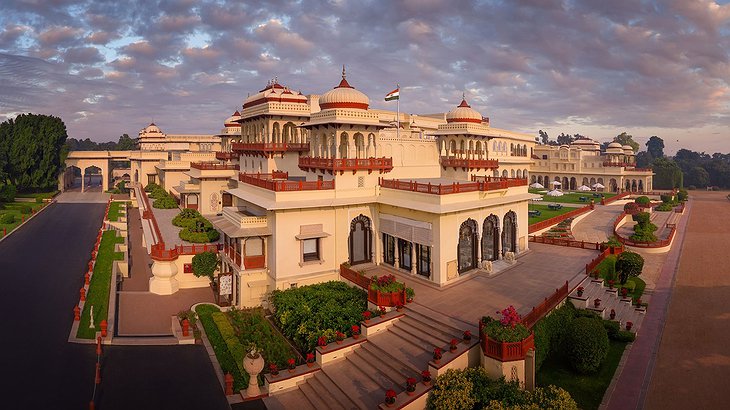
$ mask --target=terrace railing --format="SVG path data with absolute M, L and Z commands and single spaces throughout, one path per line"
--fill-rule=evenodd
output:
M 272 174 L 256 174 L 239 173 L 239 181 L 262 188 L 276 192 L 295 191 L 326 190 L 335 188 L 335 180 L 325 181 L 320 180 L 314 181 L 292 181 L 266 178 L 270 175 L 274 178 L 277 177 L 276 173 Z M 288 176 L 288 173 L 281 173 L 280 176 Z
M 438 184 L 424 183 L 410 180 L 406 181 L 395 179 L 390 179 L 379 178 L 379 186 L 385 188 L 424 193 L 436 195 L 443 195 L 459 193 L 482 191 L 490 191 L 511 188 L 509 187 L 527 186 L 527 179 L 503 178 L 483 177 L 483 180 L 474 180 L 470 182 L 456 182 L 449 184 Z
M 377 158 L 343 159 L 332 158 L 310 157 L 300 157 L 298 165 L 300 169 L 307 171 L 312 170 L 319 170 L 328 171 L 329 173 L 351 171 L 354 173 L 361 170 L 365 170 L 369 173 L 376 171 L 381 173 L 393 170 L 392 158 L 386 157 Z
M 191 164 L 191 168 L 202 170 L 239 170 L 240 166 L 237 164 L 224 164 L 209 162 L 195 162 Z
M 586 206 L 579 208 L 573 210 L 563 214 L 529 225 L 528 229 L 528 233 L 533 233 L 549 227 L 561 222 L 569 218 L 574 217 L 594 209 L 593 205 L 586 205 Z

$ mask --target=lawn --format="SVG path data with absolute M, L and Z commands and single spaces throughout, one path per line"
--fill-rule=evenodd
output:
M 32 214 L 23 214 L 21 211 L 22 207 L 29 207 L 35 211 L 41 208 L 44 204 L 32 202 L 12 202 L 10 203 L 3 203 L 4 209 L 0 209 L 0 215 L 7 214 L 14 214 L 14 221 L 11 223 L 4 223 L 0 222 L 0 237 L 4 228 L 8 233 L 21 224 L 23 217 L 26 219 Z
M 585 375 L 574 372 L 570 367 L 567 360 L 558 354 L 551 355 L 543 364 L 537 374 L 537 385 L 542 386 L 555 385 L 568 391 L 580 408 L 585 410 L 598 409 L 605 392 L 611 381 L 624 351 L 627 343 L 610 340 L 608 355 L 596 374 Z
M 59 192 L 58 190 L 51 190 L 53 191 L 34 193 L 18 193 L 16 194 L 16 198 L 32 198 L 39 199 L 37 198 L 45 199 L 53 197 L 53 196 Z
M 538 191 L 545 191 L 543 190 L 529 189 L 530 193 L 543 195 L 543 200 L 547 202 L 566 203 L 570 203 L 587 205 L 590 204 L 590 199 L 594 199 L 594 203 L 600 203 L 600 197 L 593 197 L 593 192 L 565 192 L 564 190 L 564 195 L 557 197 L 549 196 L 544 193 Z M 617 194 L 613 193 L 603 192 L 604 198 L 609 198 L 614 196 Z M 580 201 L 579 198 L 581 197 L 585 197 L 589 199 L 586 201 Z
M 108 220 L 111 221 L 118 221 L 118 219 L 120 215 L 120 209 L 124 208 L 125 203 L 127 202 L 121 202 L 113 201 L 115 202 L 111 202 L 108 214 Z
M 532 224 L 540 222 L 556 216 L 558 216 L 577 209 L 577 208 L 568 207 L 564 207 L 558 210 L 553 210 L 549 209 L 547 205 L 529 204 L 529 210 L 538 210 L 541 212 L 541 216 L 529 216 L 529 224 Z
M 103 234 L 97 257 L 81 317 L 77 334 L 77 338 L 94 339 L 96 331 L 100 331 L 100 322 L 107 319 L 108 311 L 108 305 L 112 274 L 113 261 L 122 259 L 124 253 L 118 252 L 114 252 L 115 243 L 123 243 L 124 237 L 116 237 L 116 231 L 112 230 L 107 230 Z M 94 329 L 89 329 L 90 317 L 90 307 L 94 305 Z

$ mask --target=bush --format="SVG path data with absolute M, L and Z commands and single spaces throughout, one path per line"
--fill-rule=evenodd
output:
M 484 316 L 482 319 L 484 325 L 483 329 L 483 333 L 487 335 L 492 339 L 503 342 L 517 342 L 523 340 L 529 336 L 530 332 L 523 324 L 519 323 L 514 324 L 514 326 L 504 326 L 500 321 L 493 318 Z
M 603 241 L 603 245 L 613 247 L 620 247 L 623 245 L 622 244 L 618 239 L 616 236 L 611 236 L 608 241 L 604 242 Z
M 154 208 L 161 209 L 171 209 L 178 208 L 178 205 L 174 198 L 170 196 L 166 196 L 155 200 L 152 205 Z
M 616 271 L 619 272 L 619 276 L 621 284 L 626 284 L 626 282 L 630 276 L 639 276 L 643 269 L 644 263 L 644 259 L 640 254 L 629 251 L 625 251 L 618 256 L 616 263 Z
M 174 226 L 183 227 L 183 228 L 188 227 L 195 223 L 195 220 L 201 217 L 201 214 L 196 210 L 187 208 L 182 210 L 179 214 L 172 219 L 172 223 Z
M 0 202 L 4 202 L 7 203 L 12 202 L 15 200 L 17 192 L 15 185 L 6 185 L 8 184 L 0 186 Z
M 672 204 L 668 203 L 663 203 L 654 208 L 656 211 L 663 212 L 671 211 L 674 209 L 673 208 Z
M 627 214 L 632 215 L 638 212 L 639 212 L 639 208 L 637 204 L 633 202 L 629 202 L 624 205 L 624 212 Z
M 534 327 L 536 353 L 536 371 L 539 370 L 545 360 L 554 352 L 559 352 L 560 347 L 563 343 L 567 328 L 574 318 L 576 313 L 575 307 L 568 300 L 565 305 L 555 310 L 547 316 L 537 322 Z
M 212 282 L 214 273 L 218 267 L 218 255 L 213 252 L 204 252 L 193 256 L 192 261 L 192 265 L 193 273 L 196 277 L 200 277 L 207 276 Z
M 646 196 L 641 196 L 637 198 L 636 197 L 635 201 L 637 204 L 642 205 L 647 205 L 651 202 L 650 199 Z
M 597 320 L 589 318 L 582 317 L 574 320 L 570 326 L 566 338 L 566 355 L 572 367 L 579 373 L 591 373 L 596 372 L 607 355 L 609 346 L 608 335 L 601 322 Z
M 12 213 L 5 213 L 1 215 L 0 216 L 0 223 L 5 224 L 10 224 L 14 223 L 15 219 L 15 215 Z
M 620 326 L 619 322 L 614 321 L 610 320 L 603 320 L 603 325 L 606 331 L 609 338 L 614 340 L 616 336 L 620 330 Z
M 27 205 L 21 205 L 19 208 L 21 214 L 30 214 L 32 213 L 32 209 L 31 206 Z
M 156 189 L 160 189 L 161 188 L 158 184 L 154 183 L 150 183 L 144 188 L 145 192 L 149 193 Z
M 613 338 L 613 340 L 615 340 L 621 342 L 631 342 L 635 341 L 636 334 L 629 331 L 619 330 Z
M 674 199 L 673 195 L 667 194 L 662 194 L 661 193 L 660 198 L 663 203 L 669 203 L 673 202 Z
M 677 200 L 680 201 L 686 201 L 688 197 L 688 193 L 686 190 L 682 189 L 678 191 L 677 196 Z
M 530 401 L 540 409 L 553 410 L 577 410 L 578 408 L 577 404 L 567 391 L 559 387 L 552 385 L 545 387 L 536 387 L 534 391 L 530 394 Z
M 427 409 L 471 410 L 475 406 L 476 401 L 472 393 L 473 387 L 473 383 L 466 377 L 466 372 L 460 370 L 450 369 L 437 378 L 436 382 L 427 399 Z
M 632 216 L 633 221 L 634 221 L 638 224 L 636 225 L 641 225 L 650 223 L 650 214 L 647 212 L 638 212 Z
M 218 231 L 214 229 L 212 230 L 201 232 L 192 232 L 189 228 L 185 228 L 179 232 L 179 237 L 184 240 L 189 242 L 196 243 L 211 243 L 216 241 L 221 237 Z

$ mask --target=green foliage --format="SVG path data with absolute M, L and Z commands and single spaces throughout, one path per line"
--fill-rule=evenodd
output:
M 28 205 L 21 205 L 21 206 L 17 208 L 19 209 L 21 214 L 27 215 L 32 213 L 32 207 Z
M 639 208 L 637 204 L 633 202 L 629 202 L 624 205 L 624 212 L 630 215 L 632 215 L 638 212 L 639 212 Z
M 207 276 L 212 282 L 214 273 L 218 267 L 218 255 L 213 252 L 204 252 L 199 254 L 194 255 L 192 259 L 192 266 L 193 272 L 196 277 L 202 277 Z
M 674 201 L 674 199 L 673 195 L 667 194 L 662 194 L 661 193 L 660 198 L 663 203 L 670 203 Z
M 529 336 L 530 332 L 523 324 L 519 323 L 514 326 L 504 326 L 499 320 L 486 316 L 481 319 L 484 325 L 483 329 L 483 333 L 492 339 L 503 342 L 517 342 L 523 340 Z
M 664 147 L 664 140 L 656 136 L 652 136 L 646 143 L 647 150 L 650 155 L 654 158 L 660 158 L 665 156 L 663 151 Z
M 154 183 L 150 183 L 144 188 L 145 192 L 149 193 L 157 189 L 159 189 L 161 188 L 158 184 Z
M 617 335 L 620 330 L 620 325 L 618 322 L 610 320 L 602 320 L 603 324 L 605 330 L 606 330 L 607 334 L 610 339 L 615 339 Z
M 559 387 L 552 385 L 545 387 L 536 387 L 534 391 L 530 394 L 530 400 L 532 404 L 537 406 L 537 408 L 545 410 L 578 410 L 578 405 L 567 391 Z
M 470 410 L 475 407 L 476 400 L 472 393 L 473 388 L 473 384 L 467 376 L 465 371 L 450 369 L 437 378 L 433 388 L 429 394 L 427 401 L 427 409 L 442 410 Z
M 161 209 L 173 209 L 178 208 L 178 205 L 174 198 L 170 196 L 166 196 L 155 200 L 152 205 L 154 208 Z
M 82 139 L 69 138 L 66 140 L 65 147 L 68 151 L 103 151 L 107 150 L 116 151 L 134 150 L 139 149 L 135 139 L 131 138 L 128 134 L 121 135 L 116 143 L 112 141 L 99 143 L 92 141 L 88 138 L 82 140 Z
M 536 357 L 536 370 L 539 370 L 545 360 L 552 354 L 560 351 L 560 347 L 563 343 L 567 328 L 574 318 L 576 313 L 576 308 L 568 300 L 563 306 L 553 311 L 547 316 L 537 322 L 533 329 L 535 335 Z
M 632 216 L 632 219 L 640 225 L 650 223 L 650 214 L 647 212 L 638 212 Z
M 372 277 L 370 288 L 384 293 L 397 292 L 402 291 L 405 285 L 401 282 L 398 282 L 393 275 L 386 275 L 379 277 L 376 275 Z
M 0 223 L 3 224 L 10 224 L 14 223 L 15 219 L 15 215 L 12 213 L 4 213 L 0 215 Z
M 605 242 L 603 242 L 603 245 L 610 247 L 620 247 L 623 245 L 622 244 L 618 239 L 616 236 L 612 236 Z
M 196 219 L 200 218 L 201 214 L 197 210 L 191 209 L 184 209 L 177 215 L 172 219 L 172 225 L 180 227 L 188 227 L 194 224 Z
M 359 323 L 362 318 L 362 312 L 367 309 L 367 293 L 357 288 L 352 288 L 342 282 L 336 281 L 323 283 L 284 290 L 274 290 L 270 297 L 270 301 L 274 307 L 274 319 L 284 335 L 296 345 L 301 353 L 311 352 L 316 345 L 318 338 L 327 332 L 329 341 L 334 340 L 335 331 L 341 331 L 347 335 L 351 335 L 351 326 Z
M 674 160 L 666 158 L 655 158 L 652 164 L 652 169 L 655 174 L 653 178 L 653 185 L 654 189 L 669 189 L 678 188 L 683 186 L 683 172 Z
M 619 330 L 612 339 L 621 342 L 629 343 L 634 341 L 636 337 L 636 334 L 632 332 L 623 330 Z
M 14 185 L 5 184 L 0 187 L 0 202 L 4 202 L 7 203 L 15 201 L 17 191 Z
M 657 211 L 662 212 L 672 211 L 673 209 L 673 205 L 670 203 L 663 203 L 654 208 L 656 212 Z
M 686 201 L 688 197 L 688 193 L 687 190 L 681 189 L 680 189 L 677 194 L 677 200 L 680 201 Z
M 637 197 L 635 200 L 636 203 L 642 205 L 647 205 L 651 202 L 650 199 L 646 196 L 640 196 L 641 197 Z
M 216 355 L 216 357 L 224 373 L 229 373 L 233 375 L 234 379 L 234 391 L 238 391 L 246 387 L 248 383 L 244 383 L 244 377 L 238 367 L 237 362 L 233 357 L 222 335 L 212 317 L 213 314 L 220 311 L 216 306 L 210 305 L 197 305 L 196 312 L 204 329 L 208 339 Z M 246 382 L 249 377 L 246 375 Z
M 57 177 L 59 172 L 62 168 L 62 149 L 67 137 L 66 126 L 60 118 L 46 115 L 22 114 L 13 119 L 8 120 L 0 124 L 0 182 L 14 186 L 19 190 L 56 188 L 58 182 Z
M 195 243 L 209 243 L 217 241 L 220 237 L 220 234 L 207 219 L 199 215 L 197 218 L 191 220 L 181 219 L 179 222 L 187 223 L 187 227 L 179 232 L 179 237 L 184 240 Z
M 640 275 L 643 269 L 644 263 L 644 259 L 640 254 L 629 251 L 625 251 L 619 255 L 616 261 L 616 271 L 620 273 L 621 284 L 625 284 L 629 276 L 635 277 Z
M 234 330 L 224 313 L 220 312 L 214 312 L 210 314 L 213 321 L 218 329 L 225 344 L 241 374 L 244 375 L 244 380 L 248 381 L 248 376 L 243 367 L 243 362 L 244 350 L 236 335 Z
M 272 326 L 266 319 L 261 308 L 241 310 L 233 308 L 228 312 L 228 316 L 241 346 L 247 351 L 249 346 L 255 345 L 258 350 L 263 356 L 268 363 L 275 363 L 280 369 L 286 367 L 288 358 L 299 357 L 298 353 L 292 350 L 289 344 Z
M 407 287 L 406 287 L 405 291 L 407 300 L 408 299 L 414 299 L 415 295 L 415 292 L 413 288 Z
M 615 265 L 617 258 L 615 255 L 608 255 L 595 267 L 593 272 L 598 272 L 600 277 L 606 280 L 615 280 L 616 272 Z
M 640 146 L 638 143 L 633 140 L 633 136 L 624 132 L 623 132 L 615 137 L 614 137 L 613 141 L 621 143 L 623 145 L 627 145 L 631 146 L 635 154 L 638 150 L 639 150 Z
M 566 345 L 566 355 L 573 369 L 581 373 L 591 373 L 597 371 L 608 352 L 609 342 L 607 332 L 599 321 L 585 317 L 581 317 L 574 320 L 571 324 L 565 339 Z

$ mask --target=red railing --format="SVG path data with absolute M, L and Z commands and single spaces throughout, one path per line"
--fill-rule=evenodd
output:
M 566 298 L 569 293 L 569 288 L 567 280 L 564 285 L 559 288 L 557 288 L 553 294 L 547 297 L 537 306 L 532 308 L 530 312 L 522 318 L 522 323 L 530 330 L 537 322 Z
M 388 158 L 384 157 L 380 158 L 344 159 L 313 157 L 300 157 L 298 165 L 300 169 L 307 171 L 311 169 L 316 169 L 325 170 L 330 172 L 336 172 L 353 171 L 353 173 L 359 170 L 367 170 L 369 174 L 373 171 L 388 172 L 393 169 L 392 158 Z
M 580 241 L 569 239 L 547 237 L 545 236 L 528 235 L 528 241 L 531 242 L 570 247 L 586 249 L 600 250 L 600 243 L 596 242 L 592 242 Z
M 239 181 L 273 191 L 279 192 L 286 191 L 326 190 L 335 188 L 335 180 L 325 181 L 320 180 L 314 181 L 295 181 L 271 179 L 262 178 L 264 174 L 253 174 L 239 173 Z
M 627 214 L 622 212 L 615 220 L 613 230 L 615 236 L 623 245 L 644 248 L 656 248 L 665 247 L 671 245 L 674 236 L 676 231 L 676 225 L 667 223 L 666 228 L 670 229 L 668 237 L 662 240 L 658 240 L 654 242 L 634 241 L 628 238 L 621 237 L 617 231 L 617 227 L 619 224 Z
M 510 187 L 523 186 L 527 186 L 527 179 L 499 178 L 485 177 L 485 181 L 461 182 L 455 182 L 451 184 L 440 184 L 422 183 L 414 181 L 403 181 L 395 179 L 391 180 L 380 178 L 379 183 L 381 187 L 385 188 L 440 195 L 480 191 L 489 191 L 502 189 L 506 189 Z
M 499 167 L 499 161 L 495 160 L 485 159 L 487 160 L 479 159 L 465 159 L 448 157 L 442 156 L 440 159 L 441 166 L 446 167 L 458 167 L 472 169 L 495 169 Z
M 364 289 L 369 289 L 371 281 L 371 278 L 361 274 L 343 265 L 340 265 L 340 275 L 351 282 Z
M 265 267 L 265 255 L 257 255 L 255 256 L 244 256 L 243 260 L 244 264 L 244 269 L 259 269 Z
M 191 168 L 202 170 L 239 170 L 240 168 L 238 164 L 224 164 L 208 162 L 195 162 L 191 164 Z
M 340 265 L 340 273 L 343 278 L 348 280 L 360 287 L 364 289 L 368 292 L 368 301 L 378 306 L 393 307 L 400 305 L 405 305 L 406 299 L 405 284 L 401 291 L 384 293 L 377 290 L 371 289 L 371 278 L 361 274 L 343 265 Z
M 146 192 L 143 187 L 140 187 L 141 196 L 145 205 L 145 209 L 141 218 L 150 220 L 157 240 L 157 242 L 151 246 L 153 246 L 156 244 L 161 244 L 164 250 L 164 240 L 158 225 L 155 217 L 148 197 Z
M 601 205 L 606 205 L 618 200 L 625 198 L 627 196 L 631 195 L 631 193 L 629 192 L 624 192 L 617 195 L 613 196 L 609 198 L 602 198 L 601 201 Z
M 590 275 L 597 266 L 609 255 L 617 255 L 621 254 L 624 250 L 624 246 L 616 247 L 609 246 L 604 249 L 601 252 L 597 257 L 592 260 L 586 265 L 585 270 L 586 275 Z
M 173 248 L 165 250 L 164 243 L 159 243 L 152 246 L 150 255 L 152 259 L 160 261 L 169 261 L 176 260 L 181 255 L 194 255 L 206 252 L 217 252 L 223 248 L 222 244 L 183 245 L 177 245 Z
M 529 225 L 528 229 L 528 233 L 533 233 L 554 225 L 567 219 L 584 213 L 593 209 L 593 206 L 589 205 L 583 206 L 585 207 L 575 209 L 566 213 Z
M 310 143 L 232 143 L 231 146 L 233 151 L 253 152 L 285 152 L 289 151 L 293 152 L 300 151 L 309 151 L 310 147 Z
M 530 349 L 534 349 L 534 334 L 532 333 L 526 338 L 519 342 L 500 342 L 490 338 L 488 336 L 481 338 L 480 342 L 484 355 L 503 362 L 521 360 L 525 358 Z
M 242 259 L 241 254 L 235 250 L 236 249 L 232 246 L 226 246 L 224 249 L 226 255 L 234 262 L 236 266 L 241 267 L 241 263 Z
M 238 159 L 238 154 L 233 152 L 216 152 L 215 155 L 216 159 L 221 160 L 234 160 Z

